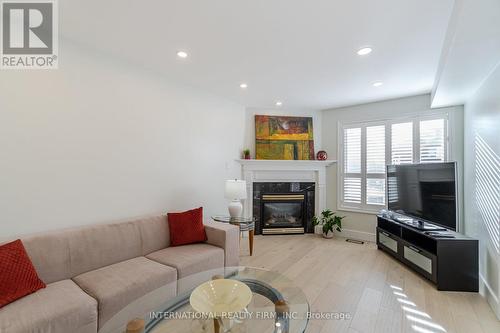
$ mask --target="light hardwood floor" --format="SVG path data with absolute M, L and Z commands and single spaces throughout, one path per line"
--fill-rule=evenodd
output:
M 309 322 L 307 332 L 312 333 L 348 332 L 355 333 L 375 332 L 462 333 L 500 332 L 500 323 L 485 300 L 477 293 L 441 292 L 433 285 L 386 254 L 378 250 L 373 242 L 362 245 L 348 243 L 343 238 L 325 239 L 316 235 L 274 235 L 272 236 L 255 236 L 253 257 L 249 257 L 247 239 L 242 239 L 240 265 L 258 267 L 280 272 L 294 281 L 305 293 L 311 306 L 311 311 L 324 312 L 348 312 L 351 318 L 346 320 L 314 320 Z

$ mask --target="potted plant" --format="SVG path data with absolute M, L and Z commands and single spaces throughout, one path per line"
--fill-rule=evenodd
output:
M 244 149 L 243 152 L 244 159 L 251 159 L 250 154 L 250 149 Z
M 329 209 L 325 209 L 327 210 L 322 211 L 320 217 L 314 216 L 313 219 L 313 224 L 316 226 L 322 226 L 322 233 L 324 238 L 332 238 L 334 229 L 341 233 L 342 229 L 342 219 L 346 217 L 337 215 Z

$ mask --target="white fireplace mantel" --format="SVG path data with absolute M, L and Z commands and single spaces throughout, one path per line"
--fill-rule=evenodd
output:
M 244 213 L 247 217 L 252 215 L 253 183 L 258 182 L 315 182 L 315 215 L 326 209 L 326 168 L 336 163 L 336 161 L 332 160 L 318 161 L 320 160 L 250 160 L 238 159 L 237 162 L 241 164 L 242 168 L 242 177 L 247 183 L 247 196 L 249 199 L 245 200 L 244 207 Z

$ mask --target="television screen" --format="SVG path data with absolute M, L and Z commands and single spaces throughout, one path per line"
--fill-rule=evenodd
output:
M 425 221 L 440 225 L 449 229 L 456 230 L 457 222 L 456 171 L 455 162 L 447 163 L 412 164 L 402 165 L 391 165 L 387 166 L 387 195 L 388 209 L 397 213 L 407 215 Z

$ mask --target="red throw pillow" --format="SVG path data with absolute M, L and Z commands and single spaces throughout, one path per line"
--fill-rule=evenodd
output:
M 40 279 L 20 239 L 0 246 L 0 308 L 14 301 L 38 290 L 46 287 L 45 283 Z
M 207 241 L 207 238 L 203 222 L 203 207 L 179 213 L 167 213 L 168 219 L 171 246 L 177 246 Z

